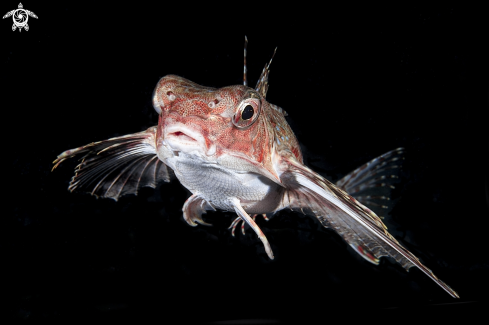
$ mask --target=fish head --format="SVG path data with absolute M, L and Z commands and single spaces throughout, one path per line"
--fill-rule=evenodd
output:
M 277 155 L 282 155 L 285 148 L 302 160 L 298 143 L 292 131 L 284 118 L 284 112 L 278 107 L 267 102 L 263 95 L 256 90 L 243 85 L 237 85 L 220 88 L 205 87 L 181 77 L 173 75 L 167 75 L 158 82 L 153 95 L 153 106 L 159 114 L 159 120 L 157 138 L 157 151 L 164 153 L 159 156 L 164 159 L 170 155 L 178 155 L 179 152 L 195 154 L 207 161 L 236 166 L 236 169 L 243 168 L 250 171 L 250 166 L 260 173 L 280 183 L 275 164 Z

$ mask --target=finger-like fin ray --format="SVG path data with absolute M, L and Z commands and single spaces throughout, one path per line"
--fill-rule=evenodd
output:
M 236 198 L 229 198 L 229 200 L 234 207 L 236 214 L 253 229 L 263 244 L 266 252 L 269 258 L 273 260 L 274 258 L 273 252 L 269 243 L 266 237 L 263 233 L 259 227 L 255 222 L 242 207 L 239 200 Z

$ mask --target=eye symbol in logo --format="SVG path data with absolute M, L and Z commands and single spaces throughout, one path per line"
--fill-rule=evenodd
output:
M 14 31 L 18 28 L 20 33 L 23 27 L 27 32 L 29 29 L 29 27 L 27 23 L 28 19 L 29 16 L 37 19 L 39 17 L 32 12 L 28 10 L 23 9 L 23 5 L 19 2 L 18 9 L 13 10 L 9 12 L 3 16 L 3 19 L 12 16 L 14 24 L 12 26 L 12 31 Z

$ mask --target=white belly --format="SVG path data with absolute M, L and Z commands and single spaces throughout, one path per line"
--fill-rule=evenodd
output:
M 267 213 L 275 211 L 278 206 L 283 193 L 282 187 L 258 173 L 247 171 L 245 166 L 238 164 L 233 168 L 225 167 L 219 164 L 217 160 L 210 162 L 199 154 L 187 154 L 179 151 L 178 156 L 174 155 L 165 157 L 164 161 L 169 167 L 173 169 L 180 182 L 190 191 L 194 194 L 198 194 L 215 207 L 223 210 L 234 211 L 234 207 L 228 202 L 229 198 L 238 198 L 245 211 L 249 213 Z

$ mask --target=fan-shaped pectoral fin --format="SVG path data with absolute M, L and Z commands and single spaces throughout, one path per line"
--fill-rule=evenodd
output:
M 143 187 L 150 187 L 154 188 L 163 181 L 170 182 L 170 172 L 166 165 L 158 158 L 156 150 L 156 127 L 151 127 L 145 131 L 96 142 L 61 153 L 54 162 L 53 170 L 66 159 L 77 156 L 82 156 L 81 163 L 76 167 L 75 174 L 70 183 L 69 190 L 73 191 L 78 189 L 87 190 L 93 195 L 100 197 L 111 198 L 117 201 L 122 196 L 128 194 L 137 194 L 139 189 Z
M 265 250 L 269 258 L 273 260 L 274 258 L 273 252 L 269 243 L 266 237 L 258 226 L 255 222 L 247 213 L 243 208 L 240 203 L 239 199 L 235 198 L 229 198 L 229 200 L 232 204 L 235 210 L 235 211 L 241 219 L 245 221 L 255 232 L 264 245 Z
M 393 207 L 395 201 L 392 198 L 392 191 L 400 180 L 399 176 L 403 160 L 404 148 L 398 148 L 375 158 L 359 167 L 345 176 L 336 183 L 336 186 L 350 194 L 358 201 L 372 210 L 381 218 L 387 215 Z
M 403 266 L 407 270 L 414 266 L 419 269 L 434 281 L 454 298 L 459 298 L 457 293 L 434 275 L 432 271 L 422 264 L 418 258 L 398 243 L 392 235 L 388 233 L 387 229 L 378 216 L 342 189 L 327 180 L 291 157 L 282 165 L 286 167 L 281 176 L 281 180 L 288 190 L 284 206 L 304 211 L 308 214 L 316 216 L 323 226 L 333 229 L 359 254 L 371 263 L 377 264 L 380 257 L 385 256 L 390 256 Z
M 203 225 L 210 226 L 212 225 L 206 222 L 202 219 L 202 214 L 207 212 L 205 210 L 215 210 L 207 201 L 195 194 L 187 199 L 182 209 L 184 218 L 187 223 L 191 226 L 197 226 L 197 223 Z

